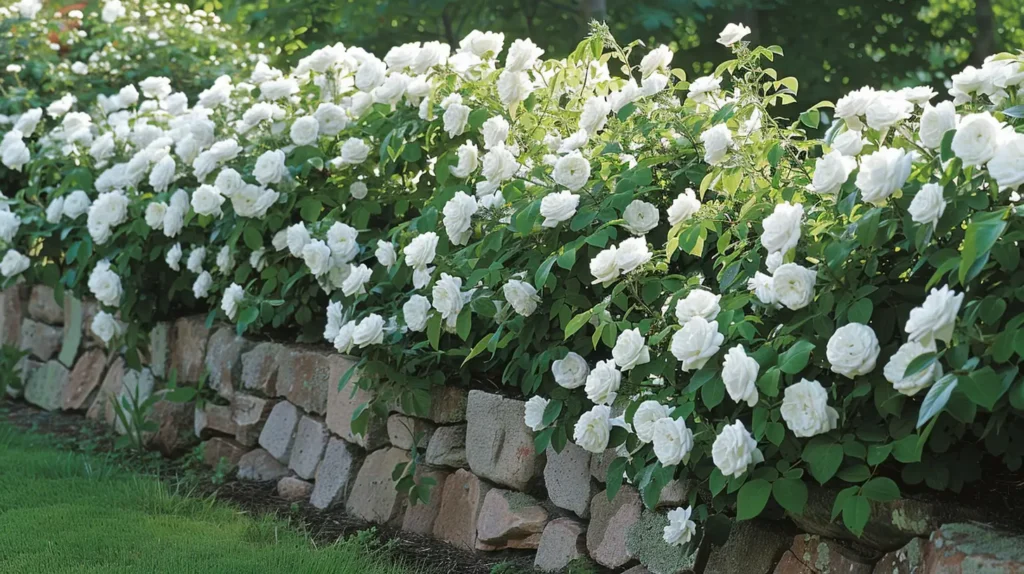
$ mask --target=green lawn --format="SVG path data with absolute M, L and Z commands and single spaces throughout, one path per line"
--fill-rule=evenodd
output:
M 345 542 L 318 548 L 281 519 L 253 519 L 224 504 L 174 494 L 163 482 L 121 471 L 99 457 L 56 450 L 46 439 L 21 433 L 0 424 L 0 572 L 6 574 L 117 573 L 174 574 L 197 573 L 284 573 L 397 574 L 409 571 L 384 552 L 368 550 L 364 544 Z

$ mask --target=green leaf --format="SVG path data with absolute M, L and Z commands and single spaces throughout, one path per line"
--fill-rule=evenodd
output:
M 821 113 L 817 110 L 809 110 L 800 114 L 799 119 L 805 125 L 813 129 L 819 128 Z
M 952 373 L 947 373 L 932 385 L 922 403 L 917 420 L 916 428 L 919 428 L 925 424 L 945 407 L 949 400 L 951 395 L 957 386 L 958 382 L 957 376 Z
M 1006 210 L 996 212 L 980 213 L 976 215 L 968 226 L 964 236 L 961 253 L 961 259 L 958 272 L 958 278 L 961 284 L 965 284 L 978 275 L 988 260 L 991 249 L 1007 227 Z
M 796 374 L 803 370 L 808 364 L 811 351 L 815 348 L 814 344 L 806 340 L 799 340 L 785 352 L 780 355 L 779 360 L 779 367 L 781 371 L 787 374 Z
M 457 318 L 456 327 L 456 332 L 461 340 L 466 341 L 472 328 L 471 317 L 472 312 L 470 306 L 465 306 L 459 314 Z
M 841 480 L 853 483 L 858 483 L 867 480 L 871 475 L 869 468 L 864 464 L 856 464 L 856 465 L 845 468 L 838 472 L 836 476 Z
M 552 255 L 545 260 L 538 268 L 535 275 L 535 286 L 538 291 L 542 291 L 552 268 L 557 259 L 557 255 Z
M 737 520 L 745 520 L 753 518 L 759 515 L 764 508 L 772 492 L 772 484 L 763 479 L 757 479 L 746 482 L 739 491 L 737 498 Z
M 939 355 L 935 352 L 927 352 L 913 358 L 905 369 L 903 376 L 905 378 L 918 374 L 931 366 L 938 360 Z
M 243 239 L 246 246 L 253 251 L 259 250 L 262 246 L 262 237 L 257 229 L 251 226 L 246 226 L 243 231 Z
M 439 349 L 439 343 L 441 328 L 441 318 L 439 314 L 434 314 L 428 319 L 426 327 L 428 341 L 433 349 Z
M 996 403 L 1009 389 L 1017 373 L 1016 367 L 1002 374 L 996 372 L 990 367 L 986 367 L 972 372 L 968 379 L 962 382 L 960 386 L 970 400 L 979 406 L 991 410 L 995 407 Z
M 863 496 L 856 495 L 847 498 L 842 508 L 843 521 L 847 528 L 857 536 L 861 536 L 866 525 L 870 517 L 870 502 Z
M 628 461 L 625 457 L 618 457 L 609 465 L 606 477 L 606 486 L 608 499 L 612 501 L 623 483 L 625 468 Z
M 808 499 L 808 491 L 806 485 L 802 480 L 789 478 L 783 478 L 774 482 L 772 486 L 772 493 L 775 499 L 784 509 L 793 514 L 802 515 Z
M 871 300 L 867 298 L 862 298 L 857 301 L 851 306 L 847 312 L 848 321 L 867 325 L 871 318 L 873 310 L 873 304 Z
M 835 475 L 842 463 L 844 456 L 844 450 L 840 444 L 828 444 L 822 441 L 812 442 L 805 447 L 801 457 L 808 463 L 811 474 L 822 485 Z
M 892 444 L 886 444 L 884 445 L 872 445 L 868 446 L 867 464 L 872 465 L 878 465 L 885 461 L 888 457 L 892 450 Z
M 557 418 L 562 411 L 563 403 L 561 400 L 553 399 L 548 402 L 545 408 L 542 419 L 542 423 L 544 427 L 551 425 Z
M 885 477 L 876 477 L 865 483 L 862 487 L 862 495 L 869 500 L 879 502 L 886 502 L 900 499 L 900 490 L 898 486 L 892 479 Z
M 567 339 L 574 334 L 590 320 L 593 312 L 592 310 L 587 310 L 576 315 L 570 320 L 565 329 L 564 339 Z

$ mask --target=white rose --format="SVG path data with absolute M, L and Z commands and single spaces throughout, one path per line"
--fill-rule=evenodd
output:
M 377 313 L 372 313 L 357 323 L 352 334 L 352 342 L 360 348 L 373 344 L 381 344 L 383 340 L 385 320 Z
M 443 115 L 444 128 L 449 137 L 453 138 L 462 134 L 465 130 L 471 110 L 468 106 L 460 103 L 453 103 L 448 105 Z
M 802 379 L 801 381 L 786 388 L 781 408 L 782 417 L 789 429 L 798 437 L 802 438 L 811 437 L 827 432 L 836 428 L 838 420 L 838 412 L 827 404 L 828 393 L 819 382 Z
M 569 352 L 563 359 L 555 360 L 552 364 L 551 370 L 557 384 L 562 387 L 568 389 L 574 389 L 584 385 L 590 371 L 585 359 L 581 356 L 574 352 Z
M 413 268 L 413 284 L 415 289 L 420 289 L 426 286 L 430 283 L 435 267 L 426 267 L 422 268 Z
M 139 83 L 139 86 L 142 90 L 143 95 L 148 98 L 153 98 L 162 100 L 172 93 L 171 80 L 166 77 L 148 77 Z
M 926 345 L 930 344 L 935 340 L 943 341 L 948 345 L 951 339 L 957 315 L 962 304 L 964 295 L 951 290 L 947 284 L 938 289 L 933 288 L 922 305 L 912 310 L 906 323 L 905 330 L 909 334 L 909 339 Z
M 551 228 L 556 226 L 561 222 L 571 219 L 575 214 L 577 210 L 580 197 L 568 191 L 563 191 L 559 192 L 551 193 L 542 198 L 540 208 L 540 215 L 545 218 L 542 223 L 542 227 Z
M 7 243 L 12 243 L 15 235 L 17 234 L 21 224 L 21 219 L 16 213 L 9 211 L 0 211 L 0 239 Z M 6 204 L 3 208 L 7 209 Z
M 701 206 L 700 202 L 696 197 L 694 190 L 688 188 L 676 198 L 668 209 L 667 212 L 670 225 L 675 226 L 682 222 L 687 220 L 698 212 Z
M 397 254 L 393 244 L 391 242 L 383 240 L 378 240 L 375 252 L 375 256 L 379 264 L 390 270 L 397 260 Z
M 209 291 L 213 283 L 212 277 L 208 271 L 202 271 L 195 281 L 192 288 L 195 299 L 204 299 L 209 295 Z
M 478 167 L 479 163 L 479 159 L 478 150 L 475 144 L 471 142 L 467 142 L 459 147 L 457 151 L 458 161 L 457 166 L 450 166 L 449 169 L 453 176 L 460 178 L 465 178 L 472 174 Z
M 221 205 L 224 203 L 225 199 L 217 188 L 211 185 L 203 184 L 193 192 L 191 203 L 193 210 L 199 215 L 214 216 L 218 217 L 222 215 Z
M 260 184 L 267 185 L 280 182 L 286 175 L 288 170 L 285 164 L 285 154 L 283 150 L 271 150 L 265 152 L 259 156 L 255 163 L 253 170 L 253 175 Z
M 313 116 L 318 121 L 318 135 L 329 136 L 335 136 L 348 126 L 348 115 L 344 108 L 328 102 L 318 104 L 319 105 Z
M 153 229 L 158 230 L 163 228 L 164 222 L 168 208 L 168 204 L 161 202 L 152 202 L 147 205 L 145 213 L 145 220 L 148 226 Z
M 350 352 L 353 346 L 353 341 L 356 324 L 354 321 L 343 323 L 338 329 L 338 333 L 333 342 L 334 347 L 338 352 L 345 353 Z
M 320 128 L 320 123 L 315 116 L 302 116 L 294 121 L 290 129 L 289 135 L 293 143 L 297 146 L 305 146 L 314 144 L 317 140 Z
M 852 379 L 858 376 L 867 374 L 874 369 L 880 349 L 876 333 L 869 327 L 859 323 L 850 323 L 837 329 L 830 338 L 827 345 L 826 354 L 831 366 L 832 371 Z
M 511 151 L 503 145 L 499 145 L 494 147 L 485 154 L 482 161 L 482 174 L 487 181 L 492 182 L 499 183 L 508 179 L 514 176 L 520 167 Z
M 427 232 L 412 239 L 409 244 L 402 250 L 406 258 L 406 263 L 415 269 L 419 269 L 426 268 L 434 259 L 439 236 L 432 232 Z
M 901 346 L 884 367 L 883 374 L 888 381 L 893 384 L 893 389 L 906 396 L 912 396 L 933 384 L 943 374 L 941 365 L 937 360 L 924 369 L 908 377 L 905 376 L 906 369 L 916 357 L 936 350 L 934 343 L 926 345 L 916 341 L 909 341 Z
M 552 174 L 554 181 L 572 191 L 576 191 L 583 187 L 590 178 L 591 168 L 589 160 L 583 157 L 578 150 L 559 158 L 554 167 Z
M 724 359 L 722 371 L 722 378 L 726 389 L 731 399 L 737 403 L 746 402 L 749 407 L 753 407 L 758 403 L 759 395 L 756 385 L 759 369 L 759 365 L 755 359 L 747 355 L 741 345 L 737 345 L 727 352 Z
M 628 329 L 620 333 L 612 350 L 612 355 L 616 365 L 624 371 L 628 371 L 637 366 L 650 362 L 650 357 L 649 348 L 645 345 L 645 341 L 638 329 Z
M 610 405 L 615 401 L 620 384 L 622 375 L 611 359 L 598 362 L 588 374 L 585 385 L 585 391 L 588 398 L 596 404 Z
M 945 101 L 934 106 L 926 105 L 922 113 L 920 122 L 919 135 L 922 145 L 931 149 L 936 149 L 940 147 L 946 132 L 955 129 L 957 121 L 956 111 L 953 102 Z
M 371 93 L 374 102 L 390 105 L 395 105 L 401 100 L 405 93 L 411 79 L 409 76 L 399 73 L 395 73 L 387 76 L 383 83 L 379 86 L 373 89 Z
M 592 136 L 603 128 L 606 122 L 611 109 L 611 105 L 604 97 L 596 96 L 592 96 L 585 101 L 579 120 L 579 128 L 585 131 Z
M 100 303 L 110 307 L 114 307 L 118 306 L 123 292 L 119 276 L 111 269 L 109 261 L 101 261 L 96 264 L 89 277 L 88 284 L 90 291 Z
M 652 439 L 654 452 L 662 466 L 672 466 L 688 462 L 689 456 L 693 448 L 693 434 L 691 429 L 687 428 L 684 420 L 665 417 L 655 422 L 653 426 Z
M 792 310 L 797 310 L 808 306 L 813 299 L 816 274 L 814 270 L 805 268 L 795 263 L 788 263 L 780 266 L 775 272 L 772 278 L 772 291 L 777 302 Z
M 507 282 L 503 287 L 503 293 L 505 298 L 512 306 L 517 313 L 524 316 L 530 316 L 536 309 L 541 300 L 537 293 L 537 290 L 530 284 L 523 281 L 512 279 Z
M 113 315 L 104 311 L 99 311 L 94 317 L 90 326 L 92 333 L 102 340 L 105 345 L 110 343 L 110 341 L 121 334 L 122 328 Z
M 536 432 L 544 428 L 543 419 L 544 412 L 547 406 L 549 401 L 539 396 L 533 396 L 525 403 L 524 414 L 524 422 L 532 431 Z
M 13 141 L 4 148 L 0 148 L 0 162 L 12 170 L 20 172 L 23 166 L 28 163 L 31 158 L 30 150 L 22 140 L 18 139 Z
M 503 70 L 499 76 L 497 86 L 499 97 L 502 104 L 508 108 L 512 108 L 520 102 L 524 101 L 533 92 L 533 85 L 527 73 L 508 70 Z
M 425 329 L 428 316 L 431 306 L 430 301 L 422 295 L 414 294 L 410 298 L 403 306 L 403 314 L 406 324 L 411 331 L 420 332 Z
M 898 92 L 886 91 L 879 91 L 867 106 L 865 110 L 866 123 L 871 128 L 879 131 L 887 129 L 899 122 L 909 118 L 914 106 L 902 97 Z
M 186 268 L 193 273 L 201 273 L 203 264 L 206 254 L 206 249 L 203 247 L 196 247 L 190 252 L 189 257 L 186 263 Z
M 779 252 L 786 253 L 797 246 L 801 235 L 801 226 L 804 214 L 803 204 L 792 204 L 785 202 L 776 206 L 772 214 L 763 220 L 763 232 L 760 239 L 762 246 L 769 252 Z
M 1004 138 L 994 155 L 987 165 L 990 174 L 996 181 L 1001 190 L 1015 189 L 1024 183 L 1024 134 L 1015 133 Z
M 302 250 L 302 257 L 305 264 L 314 276 L 319 277 L 328 272 L 331 266 L 331 251 L 327 244 L 321 240 L 313 240 L 306 244 Z
M 446 203 L 443 209 L 443 222 L 449 238 L 454 245 L 465 245 L 472 234 L 472 216 L 479 210 L 475 198 L 459 190 L 454 197 Z
M 343 316 L 343 307 L 341 302 L 335 301 L 331 301 L 328 305 L 326 312 L 327 319 L 324 334 L 324 339 L 329 342 L 333 342 L 337 335 L 344 321 Z
M 624 240 L 618 246 L 615 252 L 615 263 L 621 273 L 628 273 L 640 266 L 646 263 L 651 259 L 652 255 L 647 246 L 645 237 L 636 237 Z
M 719 350 L 724 338 L 722 334 L 718 332 L 718 321 L 708 321 L 700 316 L 694 316 L 682 328 L 673 335 L 671 343 L 671 353 L 682 363 L 681 367 L 684 372 L 701 369 Z
M 952 140 L 951 148 L 956 157 L 960 158 L 966 166 L 982 166 L 994 157 L 1000 142 L 1000 134 L 1003 129 L 1004 125 L 987 112 L 967 115 L 961 122 Z
M 495 59 L 502 49 L 504 41 L 504 34 L 492 32 L 481 32 L 477 30 L 473 30 L 464 38 L 460 41 L 459 46 L 461 52 L 469 52 L 482 59 Z
M 244 299 L 244 290 L 238 284 L 232 283 L 225 291 L 222 298 L 221 308 L 230 320 L 234 320 L 239 306 Z
M 864 127 L 859 117 L 865 114 L 867 108 L 875 97 L 877 93 L 874 89 L 867 87 L 853 91 L 842 97 L 836 102 L 835 111 L 835 116 L 844 120 L 849 128 L 858 131 Z
M 860 169 L 855 182 L 862 195 L 862 199 L 866 202 L 878 205 L 884 205 L 886 199 L 903 186 L 910 174 L 914 157 L 913 153 L 906 153 L 903 149 L 882 147 L 875 152 L 863 158 Z
M 699 104 L 706 104 L 710 99 L 712 94 L 721 88 L 722 79 L 715 76 L 703 76 L 695 79 L 690 85 L 688 91 L 687 98 Z
M 603 405 L 596 405 L 589 411 L 581 415 L 574 428 L 573 442 L 587 451 L 596 454 L 602 454 L 607 448 L 610 436 L 611 423 L 610 418 L 610 407 Z
M 606 284 L 618 278 L 620 274 L 619 267 L 617 263 L 617 249 L 614 245 L 601 252 L 590 261 L 590 271 L 594 278 L 591 284 L 596 284 L 601 283 Z
M 764 461 L 763 455 L 757 448 L 757 443 L 746 429 L 741 421 L 737 420 L 731 425 L 726 425 L 716 438 L 712 446 L 712 454 L 713 462 L 725 477 L 740 477 L 749 467 Z
M 829 195 L 837 194 L 852 172 L 857 166 L 856 160 L 835 149 L 816 161 L 813 179 L 808 189 L 815 193 Z M 857 132 L 844 132 L 853 134 Z
M 625 221 L 625 227 L 634 235 L 641 236 L 658 226 L 659 214 L 657 207 L 652 204 L 639 200 L 633 200 L 626 208 L 623 213 L 623 218 Z
M 464 305 L 464 298 L 461 290 L 462 284 L 461 278 L 451 276 L 446 273 L 442 273 L 439 280 L 435 284 L 432 290 L 432 307 L 438 311 L 449 327 L 455 327 L 459 315 Z
M 370 279 L 372 272 L 366 265 L 361 264 L 358 266 L 350 265 L 350 271 L 348 275 L 341 284 L 342 291 L 345 296 L 351 296 L 366 293 L 366 284 Z
M 155 164 L 149 176 L 148 182 L 158 194 L 166 191 L 175 178 L 176 164 L 172 156 L 166 155 Z
M 433 67 L 444 64 L 449 58 L 451 52 L 451 48 L 448 44 L 435 41 L 423 42 L 422 48 L 419 51 L 413 66 L 413 71 L 418 74 L 424 74 Z
M 682 546 L 689 542 L 696 533 L 696 523 L 691 519 L 692 507 L 682 508 L 680 507 L 666 513 L 670 523 L 663 528 L 663 540 L 668 544 L 672 546 Z
M 634 414 L 633 419 L 633 427 L 636 435 L 639 441 L 645 444 L 649 443 L 653 440 L 654 426 L 656 422 L 670 415 L 670 409 L 654 400 L 647 400 L 640 404 Z
M 493 116 L 484 122 L 481 129 L 484 139 L 484 147 L 488 150 L 500 145 L 504 144 L 508 137 L 510 125 L 502 116 Z
M 939 185 L 934 183 L 924 184 L 912 200 L 908 210 L 914 222 L 921 224 L 932 224 L 934 227 L 943 214 L 946 206 L 946 202 L 943 196 L 943 188 Z
M 226 275 L 230 272 L 234 265 L 234 259 L 231 253 L 230 246 L 225 245 L 219 251 L 216 258 L 216 262 L 218 269 L 222 274 Z
M 27 270 L 31 263 L 29 258 L 21 254 L 17 251 L 13 249 L 9 249 L 5 254 L 2 260 L 0 260 L 0 274 L 7 278 L 13 277 Z
M 286 241 L 290 254 L 295 257 L 302 257 L 303 248 L 311 241 L 311 237 L 304 224 L 300 222 L 288 227 L 286 233 Z
M 688 293 L 686 297 L 677 302 L 675 314 L 680 325 L 685 325 L 688 321 L 694 317 L 699 316 L 708 321 L 715 320 L 721 310 L 719 303 L 721 299 L 721 295 L 716 295 L 708 291 L 700 289 L 694 289 Z
M 865 140 L 862 137 L 860 131 L 851 130 L 847 130 L 834 138 L 831 144 L 832 150 L 837 151 L 845 156 L 854 157 L 860 154 L 865 144 Z
M 705 147 L 704 161 L 710 165 L 718 165 L 723 162 L 729 150 L 733 145 L 732 135 L 727 125 L 723 123 L 715 126 L 704 131 L 700 136 L 701 141 Z
M 349 138 L 342 146 L 341 151 L 341 155 L 339 159 L 341 165 L 355 165 L 364 162 L 368 157 L 370 150 L 370 146 L 358 138 Z
M 528 39 L 516 39 L 510 46 L 506 58 L 505 65 L 505 69 L 518 72 L 532 68 L 537 60 L 545 51 Z
M 717 42 L 725 46 L 730 46 L 743 39 L 743 38 L 751 33 L 751 28 L 741 24 L 729 23 L 721 32 Z
M 175 243 L 168 251 L 167 255 L 165 257 L 165 262 L 173 271 L 180 271 L 180 261 L 182 257 L 182 249 L 180 243 Z
M 661 45 L 651 51 L 643 57 L 639 66 L 642 78 L 646 78 L 657 72 L 665 70 L 670 67 L 673 56 L 673 51 L 667 46 Z
M 65 198 L 63 210 L 64 215 L 70 219 L 74 219 L 88 211 L 91 204 L 87 194 L 83 191 L 79 190 L 75 190 Z

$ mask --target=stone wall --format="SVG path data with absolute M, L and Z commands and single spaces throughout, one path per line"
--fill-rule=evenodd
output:
M 136 393 L 143 398 L 162 392 L 172 371 L 180 382 L 196 383 L 203 375 L 216 396 L 201 408 L 159 399 L 150 414 L 158 429 L 148 437 L 151 446 L 171 455 L 201 440 L 206 464 L 235 472 L 243 480 L 276 481 L 279 496 L 319 508 L 340 507 L 360 519 L 434 537 L 465 549 L 484 552 L 506 549 L 534 550 L 537 569 L 559 572 L 575 560 L 588 560 L 613 571 L 662 574 L 697 572 L 716 574 L 903 574 L 933 572 L 1024 572 L 1024 540 L 973 525 L 946 523 L 968 515 L 963 509 L 909 500 L 876 507 L 863 537 L 858 539 L 830 520 L 832 493 L 814 490 L 805 513 L 794 520 L 744 522 L 734 525 L 724 547 L 702 540 L 691 551 L 668 546 L 662 539 L 666 510 L 687 505 L 694 495 L 688 483 L 673 482 L 664 489 L 656 509 L 645 509 L 637 490 L 625 484 L 611 501 L 603 485 L 614 451 L 595 456 L 571 444 L 560 452 L 535 453 L 533 435 L 523 423 L 524 402 L 489 393 L 451 388 L 435 389 L 428 418 L 413 417 L 395 405 L 386 420 L 371 420 L 364 434 L 354 433 L 350 421 L 371 396 L 351 383 L 340 392 L 336 384 L 355 360 L 321 348 L 238 338 L 231 326 L 206 327 L 202 317 L 188 317 L 156 326 L 151 335 L 151 350 L 140 371 L 128 369 L 123 358 L 104 350 L 87 331 L 95 305 L 69 299 L 59 307 L 49 289 L 16 287 L 0 293 L 0 343 L 17 345 L 29 352 L 22 364 L 25 400 L 47 410 L 81 411 L 118 428 L 110 399 Z M 412 505 L 394 489 L 393 470 L 418 455 L 417 473 L 436 482 L 428 503 Z

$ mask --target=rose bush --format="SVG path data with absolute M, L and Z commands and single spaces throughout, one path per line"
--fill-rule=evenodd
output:
M 377 400 L 352 420 L 357 431 L 397 400 L 411 413 L 428 412 L 431 387 L 474 383 L 523 395 L 538 450 L 574 443 L 593 453 L 617 452 L 606 479 L 610 496 L 629 480 L 651 507 L 673 477 L 705 482 L 713 497 L 674 512 L 665 540 L 684 545 L 700 525 L 759 515 L 771 499 L 791 514 L 804 511 L 808 481 L 841 486 L 834 513 L 856 534 L 864 528 L 872 502 L 898 498 L 901 484 L 956 490 L 977 477 L 983 456 L 1019 470 L 1024 454 L 1024 382 L 1019 377 L 1024 294 L 1017 187 L 1024 181 L 1021 88 L 1024 58 L 1002 53 L 952 78 L 951 101 L 935 104 L 931 89 L 858 90 L 805 112 L 795 125 L 780 125 L 772 108 L 792 102 L 799 83 L 769 67 L 782 48 L 749 46 L 742 26 L 730 26 L 720 40 L 732 54 L 712 74 L 689 82 L 667 47 L 619 46 L 601 26 L 566 59 L 548 59 L 527 39 L 506 44 L 502 34 L 473 32 L 455 48 L 435 42 L 398 46 L 382 57 L 339 44 L 316 51 L 287 73 L 258 62 L 249 73 L 221 77 L 192 100 L 158 77 L 122 87 L 103 108 L 42 116 L 30 110 L 15 119 L 0 148 L 5 166 L 29 173 L 28 185 L 14 191 L 0 220 L 5 285 L 23 279 L 98 299 L 103 307 L 92 329 L 136 365 L 150 325 L 184 306 L 236 323 L 239 331 L 288 332 L 301 341 L 324 339 L 340 352 L 358 355 L 361 377 L 338 381 L 371 389 Z M 399 485 L 422 498 L 408 466 Z M 820 140 L 806 133 L 828 126 Z

